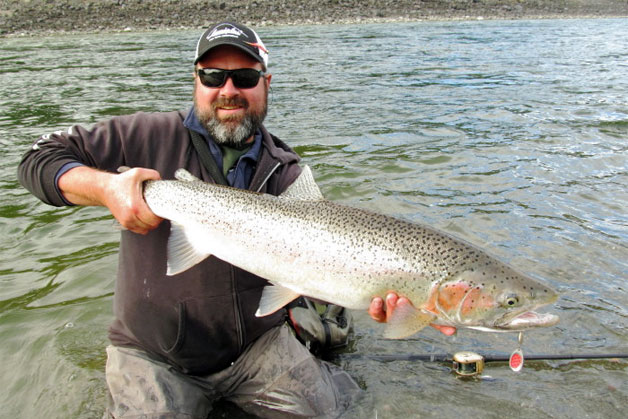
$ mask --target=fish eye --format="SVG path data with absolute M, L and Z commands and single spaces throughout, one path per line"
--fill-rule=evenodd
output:
M 517 296 L 515 295 L 507 295 L 505 299 L 505 304 L 510 307 L 512 307 L 516 306 L 519 302 L 519 300 Z
M 512 307 L 513 306 L 518 305 L 516 304 L 520 301 L 519 300 L 516 295 L 508 295 L 510 296 L 506 297 L 506 304 Z

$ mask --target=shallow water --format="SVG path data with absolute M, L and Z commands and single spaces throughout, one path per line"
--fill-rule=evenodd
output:
M 271 52 L 272 90 L 267 128 L 295 147 L 314 172 L 326 198 L 433 225 L 474 243 L 556 288 L 562 295 L 551 310 L 562 317 L 558 326 L 524 334 L 523 354 L 627 353 L 628 193 L 628 20 L 577 20 L 463 22 L 263 28 L 260 32 Z M 0 345 L 1 417 L 100 418 L 104 401 L 104 365 L 119 237 L 110 216 L 101 208 L 53 208 L 40 203 L 19 186 L 14 172 L 21 155 L 39 135 L 80 123 L 88 125 L 109 116 L 138 111 L 163 111 L 189 107 L 191 94 L 191 63 L 197 31 L 77 35 L 2 39 L 0 46 L 0 234 L 5 238 L 0 245 Z M 367 389 L 372 401 L 359 412 L 362 417 L 455 417 L 461 415 L 489 417 L 622 417 L 628 405 L 627 361 L 530 361 L 519 374 L 502 364 L 487 364 L 484 380 L 457 380 L 447 364 L 424 362 L 381 362 L 363 358 L 342 359 L 338 361 Z M 461 330 L 453 339 L 428 329 L 405 341 L 382 340 L 381 326 L 356 312 L 356 332 L 348 352 L 359 354 L 451 353 L 462 350 L 505 355 L 517 347 L 516 335 Z M 222 416 L 236 414 L 222 406 Z

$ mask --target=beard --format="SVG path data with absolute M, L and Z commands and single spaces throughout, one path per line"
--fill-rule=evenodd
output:
M 196 93 L 194 97 L 196 116 L 218 145 L 224 145 L 233 148 L 240 149 L 244 147 L 248 139 L 251 138 L 262 124 L 267 114 L 267 102 L 268 90 L 266 90 L 264 102 L 259 110 L 252 110 L 247 100 L 239 96 L 229 99 L 219 98 L 203 110 L 197 101 Z M 232 116 L 224 118 L 219 118 L 217 113 L 218 107 L 235 106 L 244 108 L 246 113 L 242 116 Z

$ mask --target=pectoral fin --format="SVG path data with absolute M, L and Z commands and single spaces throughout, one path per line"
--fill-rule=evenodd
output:
M 258 309 L 255 313 L 256 317 L 262 317 L 271 314 L 287 305 L 289 303 L 301 295 L 287 288 L 276 285 L 272 285 L 270 286 L 266 286 L 263 290 Z
M 172 276 L 180 273 L 192 267 L 207 258 L 209 254 L 200 251 L 193 246 L 188 238 L 184 227 L 173 221 L 171 223 L 171 230 L 167 250 L 168 255 L 167 260 L 167 275 Z
M 401 339 L 413 335 L 434 321 L 436 316 L 425 312 L 416 308 L 410 304 L 405 304 L 396 307 L 388 321 L 387 326 L 384 332 L 384 337 L 390 339 Z

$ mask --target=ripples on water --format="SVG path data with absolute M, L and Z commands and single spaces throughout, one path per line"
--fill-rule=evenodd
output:
M 314 172 L 327 198 L 431 224 L 470 240 L 531 274 L 543 277 L 563 294 L 553 310 L 562 316 L 558 327 L 527 333 L 523 353 L 627 352 L 627 243 L 628 33 L 626 20 L 592 20 L 433 23 L 265 28 L 260 31 L 271 51 L 272 93 L 267 127 L 297 148 Z M 3 236 L 0 297 L 3 412 L 8 417 L 99 417 L 104 401 L 104 349 L 110 314 L 118 235 L 103 209 L 50 208 L 39 203 L 18 186 L 14 173 L 21 154 L 38 135 L 77 123 L 90 124 L 109 116 L 133 112 L 188 108 L 190 101 L 195 32 L 101 34 L 3 39 L 0 49 L 0 107 L 1 181 L 0 232 Z M 353 359 L 342 364 L 369 389 L 379 417 L 415 416 L 453 417 L 462 414 L 495 417 L 621 417 L 628 399 L 626 364 L 607 361 L 530 363 L 519 375 L 502 366 L 488 365 L 489 380 L 465 382 L 454 378 L 446 365 L 434 363 L 382 363 Z M 357 330 L 352 349 L 360 353 L 447 353 L 470 348 L 487 354 L 514 350 L 516 337 L 464 331 L 449 339 L 429 329 L 407 341 L 386 341 L 363 313 L 357 313 Z

